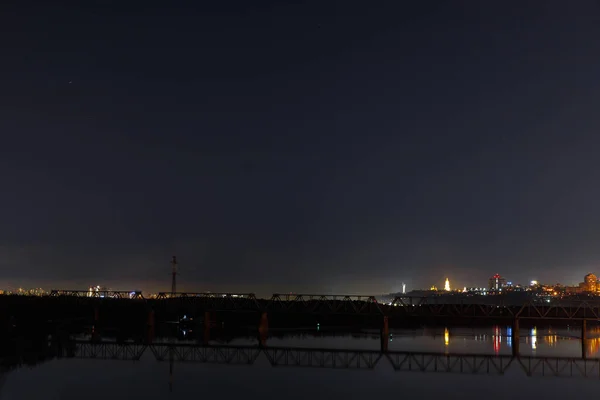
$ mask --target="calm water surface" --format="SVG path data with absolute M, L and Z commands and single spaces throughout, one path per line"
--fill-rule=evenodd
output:
M 253 365 L 223 365 L 173 362 L 171 373 L 169 362 L 158 362 L 147 350 L 139 361 L 88 360 L 82 359 L 56 359 L 32 367 L 24 367 L 3 375 L 0 399 L 148 399 L 196 397 L 208 396 L 225 399 L 254 398 L 268 399 L 283 397 L 287 399 L 358 398 L 377 396 L 406 396 L 423 399 L 455 398 L 466 399 L 499 399 L 521 397 L 540 397 L 553 398 L 595 395 L 600 387 L 599 373 L 593 378 L 528 377 L 517 364 L 511 366 L 504 375 L 480 375 L 438 372 L 395 372 L 388 360 L 382 359 L 373 370 L 343 370 L 297 367 L 272 367 L 265 355 L 261 354 Z M 512 346 L 509 327 L 496 326 L 484 329 L 458 328 L 444 329 L 392 330 L 389 339 L 389 351 L 433 352 L 444 354 L 468 354 L 511 355 Z M 579 328 L 534 328 L 521 330 L 519 347 L 522 356 L 549 357 L 582 357 L 582 351 Z M 372 350 L 380 350 L 379 333 L 375 331 L 349 335 L 338 333 L 333 336 L 315 336 L 310 333 L 291 333 L 284 337 L 273 337 L 268 340 L 268 347 L 287 347 Z M 591 359 L 600 357 L 600 331 L 588 331 L 589 339 L 585 348 L 586 356 Z M 231 340 L 228 345 L 238 346 L 257 345 L 256 338 L 241 337 Z M 220 344 L 217 339 L 210 344 Z

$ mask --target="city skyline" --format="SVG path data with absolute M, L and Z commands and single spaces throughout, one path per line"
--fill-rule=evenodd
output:
M 79 287 L 98 284 L 153 290 L 170 288 L 169 260 L 175 253 L 180 260 L 180 290 L 289 291 L 377 293 L 437 285 L 448 275 L 457 287 L 475 285 L 497 272 L 515 281 L 576 282 L 600 265 L 600 205 L 597 100 L 600 93 L 600 31 L 596 4 L 524 1 L 517 4 L 450 2 L 389 2 L 365 11 L 365 2 L 353 1 L 193 3 L 187 6 L 150 1 L 137 6 L 16 4 L 3 11 L 7 41 L 0 73 L 4 78 L 0 92 L 0 183 L 0 285 Z
M 393 288 L 380 290 L 374 289 L 345 290 L 341 289 L 336 291 L 324 289 L 314 290 L 310 287 L 304 288 L 289 284 L 287 288 L 281 287 L 275 287 L 267 288 L 259 286 L 254 287 L 244 286 L 233 286 L 221 283 L 211 287 L 193 284 L 179 279 L 177 284 L 179 292 L 252 293 L 263 295 L 269 295 L 273 293 L 344 294 L 369 295 L 377 295 L 391 293 L 398 293 L 427 290 L 431 287 L 440 290 L 447 291 L 448 285 L 451 287 L 451 291 L 460 291 L 464 288 L 480 288 L 487 289 L 490 278 L 489 276 L 484 280 L 477 280 L 471 279 L 468 284 L 460 281 L 453 280 L 451 274 L 419 286 L 409 286 L 404 282 L 400 282 L 398 290 L 395 286 L 387 286 Z M 87 290 L 92 287 L 100 287 L 112 290 L 131 291 L 141 291 L 147 293 L 170 292 L 171 286 L 170 279 L 150 285 L 138 284 L 129 285 L 117 280 L 105 280 L 97 279 L 95 283 L 61 283 L 53 285 L 18 284 L 4 284 L 0 280 L 0 290 L 16 293 L 20 290 L 42 289 L 46 292 L 53 290 Z M 526 281 L 520 281 L 495 273 L 492 278 L 498 277 L 512 286 L 530 286 L 533 282 L 551 286 L 558 284 L 567 287 L 577 287 L 581 282 L 583 277 L 590 274 L 596 277 L 595 272 L 589 271 L 573 280 L 568 281 L 563 279 L 549 280 L 530 279 Z

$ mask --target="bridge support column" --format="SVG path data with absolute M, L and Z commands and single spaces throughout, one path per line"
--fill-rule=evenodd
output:
M 582 358 L 585 359 L 587 358 L 586 350 L 587 332 L 587 322 L 584 318 L 584 320 L 582 320 L 582 327 L 581 340 Z
M 204 327 L 203 336 L 203 343 L 208 346 L 210 339 L 210 330 L 211 318 L 210 312 L 206 311 L 205 310 L 204 316 L 203 329 Z
M 266 312 L 263 312 L 260 320 L 258 329 L 259 337 L 259 341 L 261 346 L 266 346 L 266 343 L 268 335 L 268 317 Z
M 512 347 L 512 356 L 515 357 L 519 357 L 520 353 L 519 349 L 520 345 L 519 321 L 516 317 L 512 323 L 511 337 Z
M 154 310 L 150 310 L 148 313 L 147 330 L 147 343 L 149 344 L 153 343 L 153 342 L 155 335 L 155 314 Z
M 388 318 L 389 317 L 385 316 L 383 318 L 383 322 L 381 330 L 381 352 L 387 352 L 388 350 L 389 338 L 389 331 Z

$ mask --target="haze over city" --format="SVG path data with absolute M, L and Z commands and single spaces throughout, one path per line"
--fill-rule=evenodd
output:
M 182 290 L 275 292 L 378 293 L 400 291 L 403 281 L 409 290 L 443 284 L 447 276 L 455 287 L 483 286 L 495 272 L 515 282 L 579 283 L 587 272 L 600 273 L 600 195 L 599 120 L 600 16 L 595 1 L 563 2 L 392 2 L 366 10 L 364 1 L 311 1 L 300 4 L 278 1 L 197 3 L 186 7 L 149 1 L 141 8 L 121 4 L 112 8 L 92 2 L 64 8 L 15 3 L 4 8 L 0 94 L 0 249 L 1 287 L 85 288 L 96 284 L 126 289 L 169 290 L 171 255 L 180 259 L 178 287 Z

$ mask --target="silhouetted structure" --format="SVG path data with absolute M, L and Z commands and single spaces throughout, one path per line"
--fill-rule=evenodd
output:
M 490 278 L 488 282 L 488 287 L 489 291 L 498 292 L 502 289 L 506 287 L 506 279 L 502 277 L 498 274 L 496 274 Z
M 260 356 L 264 356 L 273 367 L 292 367 L 346 369 L 373 369 L 385 358 L 396 372 L 421 372 L 471 374 L 491 374 L 502 375 L 511 367 L 518 366 L 529 376 L 591 377 L 597 379 L 600 369 L 600 359 L 586 359 L 567 357 L 542 357 L 418 352 L 389 351 L 384 352 L 371 350 L 311 348 L 239 346 L 214 346 L 166 343 L 140 347 L 132 344 L 96 343 L 77 341 L 74 354 L 70 357 L 117 360 L 138 360 L 148 348 L 158 361 L 169 362 L 171 366 L 177 362 L 237 365 L 253 365 Z M 172 369 L 169 376 L 172 385 Z
M 177 267 L 177 263 L 176 256 L 173 256 L 172 259 L 171 263 L 172 267 L 172 281 L 171 294 L 173 295 L 177 292 L 176 289 L 176 283 Z

